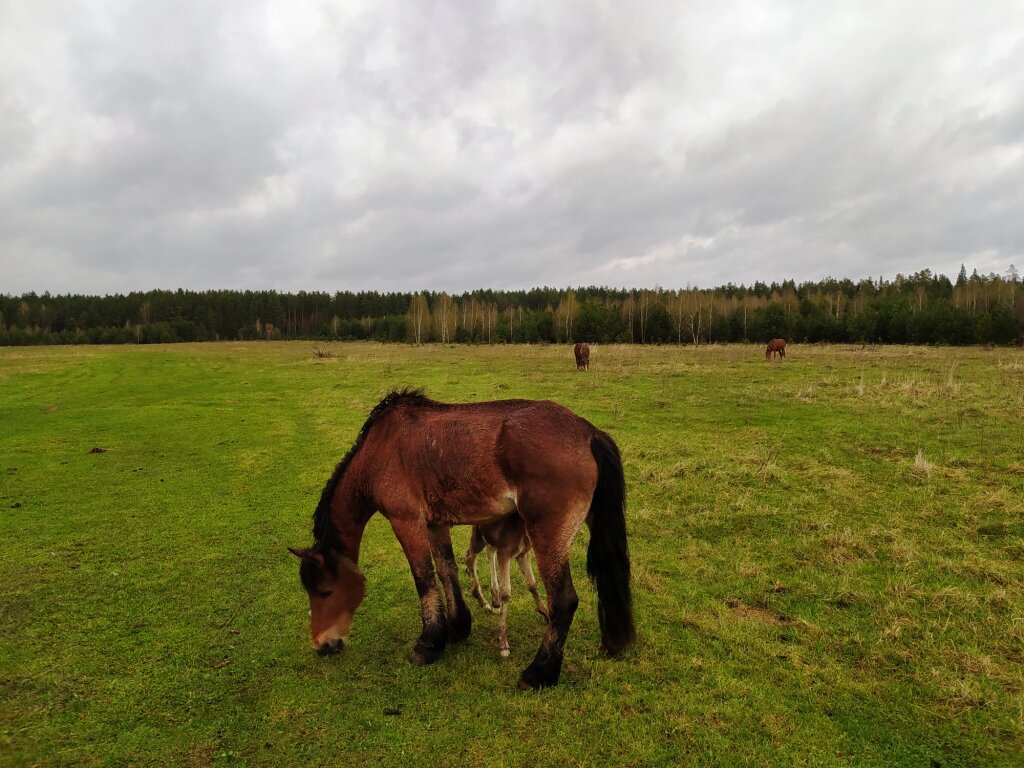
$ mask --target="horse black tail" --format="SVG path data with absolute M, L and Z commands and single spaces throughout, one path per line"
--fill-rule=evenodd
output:
M 587 553 L 587 572 L 598 593 L 598 614 L 602 638 L 602 649 L 611 656 L 617 655 L 636 639 L 632 606 L 630 565 L 625 520 L 625 483 L 620 453 L 612 437 L 596 429 L 591 441 L 591 450 L 598 466 L 598 478 L 587 520 L 590 531 L 590 541 Z

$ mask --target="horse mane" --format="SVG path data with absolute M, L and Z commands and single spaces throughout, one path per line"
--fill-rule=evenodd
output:
M 330 513 L 331 500 L 338 485 L 355 456 L 358 452 L 370 430 L 380 417 L 400 403 L 405 402 L 421 405 L 433 404 L 433 401 L 425 396 L 421 388 L 404 388 L 399 390 L 392 390 L 371 410 L 353 445 L 337 465 L 325 486 L 313 515 L 313 527 L 314 547 L 329 557 L 340 550 L 340 541 Z

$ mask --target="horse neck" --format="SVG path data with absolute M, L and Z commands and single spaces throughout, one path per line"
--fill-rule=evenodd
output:
M 360 544 L 366 525 L 376 510 L 374 504 L 363 491 L 358 473 L 351 472 L 351 467 L 338 484 L 331 501 L 330 513 L 332 522 L 338 537 L 338 553 L 358 563 Z

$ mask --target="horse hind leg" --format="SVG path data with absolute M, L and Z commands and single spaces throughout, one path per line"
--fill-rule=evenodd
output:
M 547 604 L 540 596 L 535 577 L 531 566 L 529 550 L 516 557 L 527 587 L 534 599 L 537 612 L 544 617 L 545 621 L 549 620 L 549 613 Z
M 549 516 L 523 514 L 524 519 L 546 521 L 545 525 L 538 523 L 528 524 L 528 533 L 536 555 L 538 568 L 548 596 L 548 628 L 533 661 L 520 675 L 518 686 L 521 691 L 556 685 L 560 676 L 565 642 L 579 602 L 570 571 L 568 555 L 573 541 L 588 512 L 589 500 L 575 504 L 567 504 L 565 514 L 556 522 Z
M 552 557 L 545 563 L 542 555 L 538 555 L 538 563 L 549 597 L 549 619 L 548 628 L 533 661 L 520 675 L 518 686 L 521 690 L 529 690 L 556 685 L 560 676 L 566 638 L 579 603 L 573 582 L 567 558 Z

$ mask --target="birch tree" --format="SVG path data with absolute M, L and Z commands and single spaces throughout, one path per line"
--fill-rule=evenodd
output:
M 432 316 L 435 338 L 439 338 L 442 344 L 449 344 L 454 339 L 454 329 L 457 313 L 455 305 L 451 297 L 443 291 L 437 298 Z
M 409 331 L 412 341 L 417 345 L 422 344 L 428 331 L 429 315 L 429 309 L 426 297 L 421 292 L 412 297 L 407 315 L 409 322 Z
M 578 313 L 578 304 L 575 292 L 570 290 L 566 294 L 559 303 L 555 311 L 555 320 L 560 331 L 564 333 L 564 340 L 567 342 L 573 342 L 573 326 L 575 318 Z

